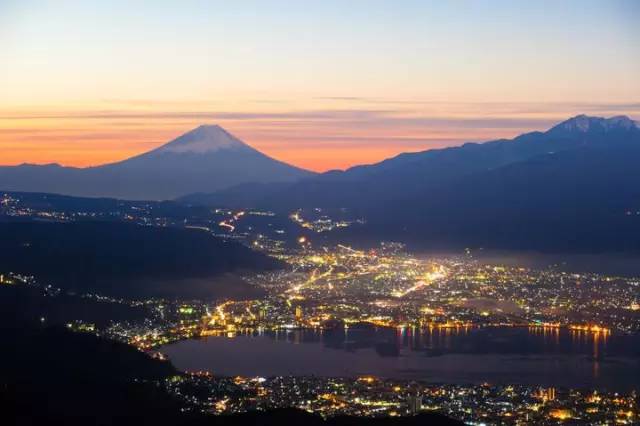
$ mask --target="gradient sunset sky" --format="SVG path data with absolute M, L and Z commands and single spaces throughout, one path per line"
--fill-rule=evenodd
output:
M 69 1 L 1 0 L 0 5 L 0 164 L 48 163 L 83 166 L 115 161 L 149 150 L 201 124 L 219 124 L 254 147 L 278 159 L 318 171 L 377 161 L 399 153 L 512 136 L 531 130 L 544 130 L 558 121 L 580 113 L 606 116 L 624 114 L 640 120 L 640 1 L 377 1 L 373 0 L 307 1 Z

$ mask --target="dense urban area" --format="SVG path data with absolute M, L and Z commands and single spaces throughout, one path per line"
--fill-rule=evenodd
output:
M 185 339 L 227 338 L 262 333 L 292 333 L 299 330 L 329 330 L 371 327 L 393 329 L 401 336 L 441 336 L 480 328 L 519 327 L 554 336 L 563 331 L 579 338 L 588 334 L 595 341 L 606 341 L 611 335 L 640 333 L 640 279 L 589 273 L 573 273 L 554 268 L 538 269 L 480 262 L 471 250 L 452 256 L 415 256 L 399 242 L 381 242 L 376 248 L 358 249 L 323 238 L 330 232 L 363 224 L 364 220 L 340 211 L 292 211 L 285 217 L 269 211 L 215 209 L 196 218 L 155 216 L 153 205 L 130 202 L 102 211 L 59 209 L 22 201 L 20 194 L 5 194 L 1 199 L 0 214 L 9 218 L 65 221 L 88 220 L 122 220 L 149 226 L 168 226 L 192 228 L 241 243 L 283 261 L 286 267 L 272 271 L 242 275 L 242 279 L 263 292 L 263 297 L 245 300 L 226 299 L 220 300 L 121 299 L 99 294 L 83 294 L 77 296 L 99 302 L 144 308 L 145 319 L 137 321 L 111 321 L 106 327 L 80 320 L 65 324 L 72 331 L 94 334 L 133 345 L 153 358 L 165 359 L 161 346 Z M 222 377 L 207 371 L 184 372 L 158 384 L 183 401 L 185 410 L 224 414 L 291 406 L 326 416 L 345 414 L 361 416 L 399 416 L 434 410 L 469 424 L 559 424 L 567 422 L 598 424 L 638 424 L 638 397 L 634 391 L 625 393 L 598 389 L 571 389 L 489 383 L 464 385 L 442 384 L 370 376 L 350 377 Z M 0 270 L 0 285 L 28 286 L 39 289 L 47 297 L 59 297 L 64 291 L 28 275 Z M 598 358 L 596 343 L 593 356 Z

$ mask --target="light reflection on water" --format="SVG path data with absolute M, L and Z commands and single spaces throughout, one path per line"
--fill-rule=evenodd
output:
M 553 328 L 504 328 L 388 329 L 364 327 L 360 328 L 325 330 L 293 330 L 270 332 L 252 332 L 237 335 L 233 338 L 217 337 L 180 342 L 161 348 L 178 368 L 186 370 L 208 370 L 217 375 L 270 376 L 277 375 L 356 376 L 368 374 L 389 377 L 451 383 L 515 383 L 551 386 L 608 388 L 622 391 L 637 388 L 640 381 L 640 336 L 623 336 Z

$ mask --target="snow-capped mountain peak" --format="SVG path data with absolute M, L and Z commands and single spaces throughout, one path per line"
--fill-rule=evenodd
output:
M 586 133 L 592 131 L 598 131 L 627 130 L 636 129 L 638 128 L 638 124 L 627 116 L 621 115 L 608 118 L 589 116 L 582 114 L 571 118 L 553 127 L 550 131 L 555 132 L 563 131 L 564 132 L 575 132 Z
M 218 125 L 201 125 L 157 149 L 156 153 L 209 153 L 222 150 L 244 147 L 248 146 Z

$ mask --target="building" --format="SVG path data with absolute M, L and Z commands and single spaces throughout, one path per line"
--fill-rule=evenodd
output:
M 416 394 L 410 394 L 407 399 L 407 406 L 409 414 L 414 415 L 419 413 L 422 409 L 422 398 L 420 395 Z

